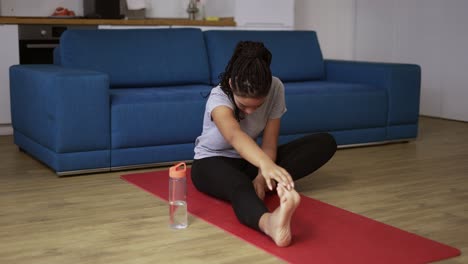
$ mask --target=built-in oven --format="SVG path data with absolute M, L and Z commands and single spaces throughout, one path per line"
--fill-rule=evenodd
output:
M 19 25 L 19 40 L 20 64 L 53 64 L 53 53 L 55 48 L 59 45 L 60 37 L 67 29 L 96 29 L 98 26 L 88 25 Z

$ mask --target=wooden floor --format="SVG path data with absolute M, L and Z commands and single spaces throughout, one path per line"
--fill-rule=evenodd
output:
M 167 207 L 165 203 L 119 179 L 120 175 L 130 172 L 118 172 L 59 178 L 43 165 L 17 149 L 10 136 L 2 136 L 0 140 L 0 263 L 114 263 L 279 263 L 278 259 L 197 218 L 190 218 L 190 228 L 180 231 L 170 230 L 167 226 Z M 306 195 L 388 224 L 453 246 L 462 250 L 463 255 L 440 263 L 468 263 L 468 123 L 421 117 L 418 140 L 409 143 L 347 149 L 340 149 L 330 163 L 311 176 L 301 180 L 296 185 L 298 190 Z

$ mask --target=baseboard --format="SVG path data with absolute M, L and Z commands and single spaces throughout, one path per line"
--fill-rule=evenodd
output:
M 448 121 L 458 122 L 462 122 L 467 123 L 468 121 L 468 120 L 456 119 L 445 117 L 438 116 L 422 115 L 421 113 L 420 117 L 436 119 Z
M 110 168 L 98 168 L 94 169 L 86 169 L 80 170 L 68 171 L 56 172 L 56 175 L 60 177 L 66 176 L 70 176 L 88 174 L 99 173 L 106 172 L 110 172 Z
M 401 143 L 405 143 L 409 142 L 414 141 L 417 139 L 415 138 L 402 138 L 404 139 L 399 139 L 382 141 L 374 142 L 362 143 L 352 144 L 342 145 L 338 145 L 338 149 L 354 148 L 361 147 L 374 146 L 390 144 Z
M 12 135 L 13 133 L 13 129 L 11 125 L 12 124 L 0 124 L 0 135 Z

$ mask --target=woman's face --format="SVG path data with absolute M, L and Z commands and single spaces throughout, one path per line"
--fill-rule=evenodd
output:
M 250 114 L 252 113 L 259 107 L 263 104 L 266 98 L 266 97 L 255 98 L 249 97 L 245 97 L 236 95 L 233 90 L 233 97 L 236 105 L 239 109 L 239 110 L 245 114 Z M 232 83 L 230 78 L 229 80 L 229 84 L 232 90 Z
M 246 114 L 250 114 L 252 113 L 263 104 L 266 98 L 264 97 L 260 98 L 240 97 L 242 96 L 233 95 L 235 103 L 241 112 L 245 113 Z

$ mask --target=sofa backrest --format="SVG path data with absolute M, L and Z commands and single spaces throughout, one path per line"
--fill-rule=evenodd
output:
M 324 62 L 315 31 L 258 31 L 236 30 L 211 30 L 204 32 L 205 40 L 207 46 L 208 54 L 211 70 L 211 81 L 214 86 L 219 83 L 219 75 L 224 71 L 227 64 L 233 53 L 236 44 L 240 41 L 262 41 L 272 54 L 272 59 L 271 68 L 273 75 L 278 77 L 283 81 L 304 81 L 324 78 Z
M 103 72 L 109 74 L 111 87 L 141 87 L 167 85 L 200 84 L 209 84 L 209 65 L 203 35 L 200 29 L 192 28 L 182 28 L 178 29 L 140 29 L 88 30 L 66 30 L 60 39 L 59 59 L 62 66 L 66 67 L 81 68 Z

